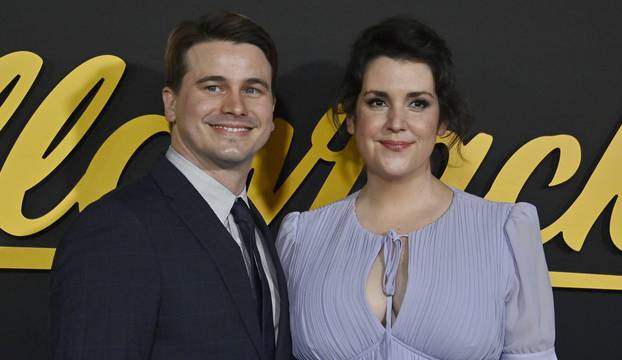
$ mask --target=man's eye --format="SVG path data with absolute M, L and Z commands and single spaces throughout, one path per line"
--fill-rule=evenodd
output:
M 374 99 L 369 99 L 366 104 L 372 108 L 378 108 L 386 106 L 386 104 L 382 99 L 376 98 L 372 98 Z
M 216 85 L 207 85 L 209 86 L 205 86 L 204 89 L 209 92 L 220 92 L 220 87 Z
M 414 99 L 408 106 L 416 110 L 422 110 L 428 107 L 429 106 L 429 102 L 427 100 L 421 99 Z

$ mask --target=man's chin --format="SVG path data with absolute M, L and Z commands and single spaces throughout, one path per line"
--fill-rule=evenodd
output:
M 212 160 L 215 164 L 223 169 L 228 169 L 232 170 L 239 169 L 247 169 L 251 167 L 253 155 L 237 153 L 234 154 L 230 153 L 213 158 Z

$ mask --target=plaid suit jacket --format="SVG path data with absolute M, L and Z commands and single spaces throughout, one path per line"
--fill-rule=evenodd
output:
M 212 210 L 188 181 L 164 156 L 156 165 L 150 174 L 135 184 L 115 190 L 87 208 L 59 244 L 54 261 L 51 286 L 51 306 L 55 359 L 228 359 L 269 359 L 262 351 L 259 324 L 246 271 L 239 248 Z M 291 339 L 289 329 L 288 301 L 285 279 L 268 229 L 263 221 L 259 225 L 275 266 L 280 297 L 280 315 L 276 359 L 289 359 L 291 355 Z M 252 211 L 261 218 L 254 206 Z

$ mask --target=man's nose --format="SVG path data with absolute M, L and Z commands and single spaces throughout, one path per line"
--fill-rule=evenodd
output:
M 226 114 L 230 114 L 236 116 L 242 116 L 247 115 L 247 112 L 243 96 L 238 92 L 231 92 L 227 94 L 222 105 L 222 112 Z

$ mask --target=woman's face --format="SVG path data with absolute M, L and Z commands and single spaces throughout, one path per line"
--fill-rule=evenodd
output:
M 426 63 L 403 60 L 397 60 L 386 57 L 379 57 L 369 62 L 364 74 L 360 93 L 358 97 L 354 114 L 347 118 L 347 131 L 355 137 L 359 151 L 366 164 L 368 176 L 375 176 L 391 181 L 408 179 L 430 172 L 430 157 L 438 135 L 443 135 L 446 129 L 445 124 L 439 124 L 439 106 L 432 71 Z

